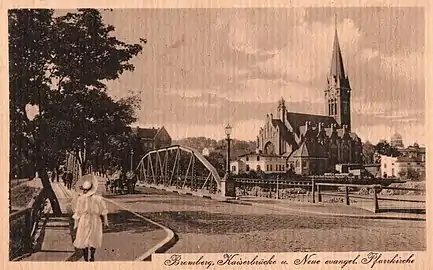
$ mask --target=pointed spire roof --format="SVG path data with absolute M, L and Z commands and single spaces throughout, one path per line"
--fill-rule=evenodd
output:
M 336 22 L 335 20 L 335 31 L 332 56 L 330 71 L 330 76 L 337 76 L 335 77 L 342 79 L 340 78 L 346 79 L 346 76 L 344 68 L 342 56 L 339 42 L 338 37 Z

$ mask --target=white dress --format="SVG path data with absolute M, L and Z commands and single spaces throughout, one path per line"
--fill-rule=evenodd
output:
M 78 225 L 77 229 L 76 238 L 74 242 L 74 247 L 81 249 L 89 247 L 97 248 L 101 247 L 102 243 L 102 238 L 103 234 L 102 227 L 102 216 L 108 214 L 107 208 L 105 203 L 102 197 L 98 195 L 94 195 L 88 196 L 82 195 L 77 198 L 75 206 L 75 212 L 73 218 Z

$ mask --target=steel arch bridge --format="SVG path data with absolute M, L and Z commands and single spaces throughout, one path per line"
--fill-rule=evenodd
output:
M 146 153 L 141 159 L 135 171 L 139 183 L 153 186 L 164 187 L 168 187 L 177 190 L 196 192 L 201 194 L 218 195 L 221 193 L 221 179 L 216 169 L 203 155 L 193 148 L 179 145 L 174 145 L 169 147 L 152 150 Z

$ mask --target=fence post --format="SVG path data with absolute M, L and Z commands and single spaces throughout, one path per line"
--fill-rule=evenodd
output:
M 32 213 L 31 208 L 27 208 L 29 209 L 26 209 L 24 217 L 24 244 L 24 252 L 28 252 L 31 246 L 31 228 L 32 224 L 31 217 Z
M 345 199 L 346 205 L 350 205 L 349 194 L 349 187 L 347 186 L 345 186 Z
M 317 187 L 318 197 L 318 202 L 322 202 L 322 197 L 320 189 L 320 185 L 318 183 Z
M 270 180 L 268 180 L 269 186 L 269 198 L 272 198 L 272 185 Z
M 277 176 L 276 192 L 276 198 L 278 201 L 279 197 L 279 176 Z
M 377 213 L 379 211 L 379 207 L 377 195 L 377 187 L 375 186 L 373 186 L 373 190 L 374 206 L 374 213 Z
M 312 203 L 315 203 L 315 181 L 313 177 L 312 184 Z

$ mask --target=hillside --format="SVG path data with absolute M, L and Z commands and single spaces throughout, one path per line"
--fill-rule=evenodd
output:
M 205 148 L 215 151 L 213 152 L 218 152 L 225 155 L 227 148 L 227 142 L 224 140 L 216 140 L 208 138 L 202 137 L 190 137 L 178 140 L 175 140 L 172 142 L 175 146 L 177 144 L 187 146 L 195 149 L 201 152 Z M 235 158 L 243 154 L 247 153 L 254 152 L 256 148 L 256 142 L 252 141 L 235 140 L 235 139 L 231 141 L 231 158 Z

